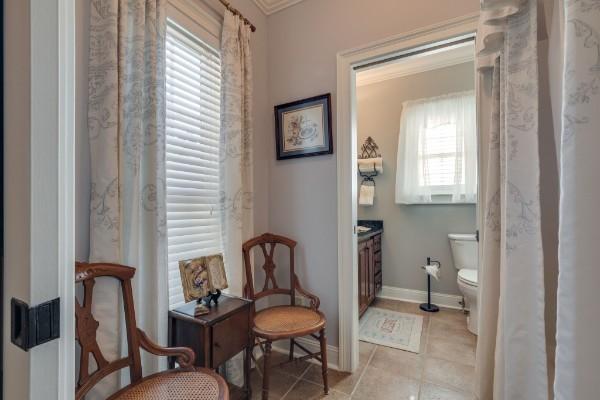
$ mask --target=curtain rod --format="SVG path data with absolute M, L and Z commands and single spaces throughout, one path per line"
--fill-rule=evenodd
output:
M 240 11 L 239 11 L 231 5 L 228 1 L 224 0 L 219 0 L 221 4 L 227 8 L 228 10 L 234 14 L 239 16 L 243 20 L 245 24 L 249 25 L 252 32 L 256 32 L 256 27 L 246 18 L 242 15 Z

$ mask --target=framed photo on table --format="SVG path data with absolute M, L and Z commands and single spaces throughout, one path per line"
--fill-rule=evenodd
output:
M 331 94 L 326 94 L 275 106 L 276 138 L 276 144 L 277 160 L 321 155 L 333 153 L 331 114 Z

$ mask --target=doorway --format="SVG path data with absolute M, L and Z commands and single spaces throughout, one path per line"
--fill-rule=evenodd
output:
M 358 295 L 360 288 L 358 273 L 353 273 L 358 270 L 358 204 L 359 186 L 357 161 L 362 143 L 358 143 L 357 84 L 361 73 L 393 61 L 428 53 L 432 54 L 449 47 L 473 41 L 477 17 L 470 16 L 443 24 L 427 28 L 357 49 L 338 54 L 338 91 L 337 132 L 347 132 L 347 135 L 337 134 L 338 164 L 338 262 L 340 333 L 339 364 L 341 369 L 347 371 L 355 371 L 359 364 L 359 306 Z M 480 212 L 476 211 L 476 221 L 480 220 Z M 420 301 L 421 297 L 414 297 L 411 301 Z M 395 157 L 387 162 L 396 163 Z M 416 295 L 413 291 L 408 295 Z M 383 293 L 378 289 L 379 296 Z

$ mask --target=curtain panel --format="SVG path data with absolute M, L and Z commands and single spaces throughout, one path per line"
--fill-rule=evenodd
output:
M 544 312 L 545 307 L 544 278 L 540 212 L 540 177 L 538 147 L 538 69 L 537 0 L 483 0 L 481 5 L 480 24 L 477 36 L 478 68 L 481 73 L 491 75 L 487 82 L 492 82 L 491 97 L 480 99 L 490 104 L 490 120 L 489 141 L 486 189 L 482 202 L 485 212 L 483 231 L 483 253 L 481 259 L 479 293 L 480 308 L 479 331 L 476 360 L 477 394 L 480 400 L 544 400 L 548 399 L 548 382 Z
M 137 268 L 133 286 L 137 324 L 159 343 L 166 344 L 168 311 L 165 174 L 165 52 L 166 0 L 91 0 L 90 30 L 88 123 L 91 157 L 90 254 L 90 261 L 126 264 Z M 94 314 L 99 322 L 98 339 L 105 356 L 110 360 L 118 358 L 126 349 L 122 347 L 121 316 L 118 310 L 122 310 L 117 282 L 98 281 L 95 292 Z M 88 399 L 104 399 L 119 386 L 117 376 L 104 381 L 89 395 Z M 142 359 L 145 375 L 159 370 L 159 358 L 143 354 Z
M 597 307 L 590 303 L 600 281 L 600 269 L 598 265 L 598 228 L 600 221 L 598 210 L 598 200 L 600 196 L 600 181 L 597 174 L 600 169 L 600 133 L 600 1 L 564 0 L 564 53 L 561 152 L 560 166 L 561 178 L 559 237 L 559 271 L 557 301 L 557 334 L 556 365 L 554 391 L 557 400 L 585 399 L 599 398 L 600 389 L 598 370 L 600 366 L 600 319 Z
M 244 270 L 242 252 L 242 243 L 253 236 L 253 197 L 252 102 L 253 88 L 250 43 L 251 30 L 249 26 L 238 16 L 226 10 L 224 17 L 221 42 L 221 126 L 219 168 L 220 172 L 220 186 L 221 232 L 225 265 L 228 277 L 229 292 L 238 296 L 243 296 Z M 228 379 L 232 382 L 241 385 L 243 381 L 243 358 L 240 354 L 226 364 Z
M 435 195 L 440 195 L 444 198 L 448 197 L 450 203 L 477 203 L 477 152 L 475 95 L 473 90 L 430 98 L 407 101 L 402 104 L 397 157 L 396 204 L 418 204 L 435 202 Z

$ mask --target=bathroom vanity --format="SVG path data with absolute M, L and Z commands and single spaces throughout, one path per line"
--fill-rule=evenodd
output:
M 381 290 L 382 286 L 382 267 L 381 244 L 383 229 L 383 221 L 372 221 L 358 220 L 358 282 L 359 316 L 362 316 L 369 306 L 374 301 L 377 292 Z

